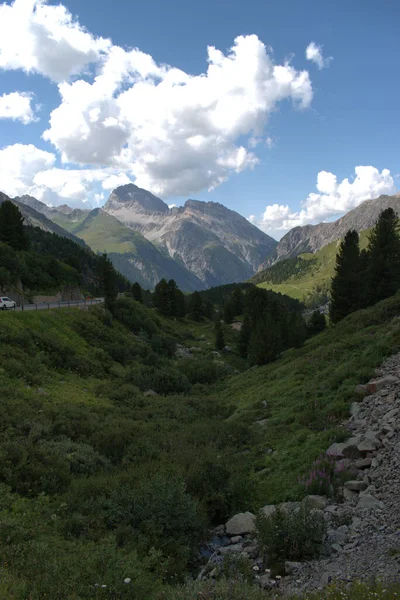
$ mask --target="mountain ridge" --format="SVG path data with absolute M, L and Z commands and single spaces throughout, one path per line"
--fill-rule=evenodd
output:
M 306 253 L 314 253 L 329 244 L 342 238 L 348 230 L 354 229 L 359 232 L 368 229 L 374 225 L 381 211 L 390 207 L 400 213 L 400 192 L 393 195 L 382 195 L 374 199 L 366 200 L 356 207 L 335 221 L 327 223 L 322 223 L 295 227 L 282 237 L 276 248 L 275 253 L 268 258 L 258 270 L 262 270 L 279 261 Z

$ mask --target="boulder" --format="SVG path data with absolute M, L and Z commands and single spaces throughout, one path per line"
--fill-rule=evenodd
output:
M 157 396 L 158 394 L 154 390 L 148 389 L 150 390 L 147 390 L 142 394 L 146 397 Z
M 226 524 L 226 532 L 228 535 L 235 536 L 250 533 L 255 530 L 255 515 L 250 512 L 246 512 L 244 513 L 239 513 L 233 516 Z
M 219 553 L 223 555 L 231 553 L 239 553 L 243 551 L 243 545 L 240 543 L 236 543 L 238 544 L 233 544 L 228 546 L 224 546 L 219 548 Z
M 330 446 L 326 452 L 328 456 L 339 458 L 345 457 L 346 458 L 360 458 L 362 455 L 357 446 L 360 442 L 360 438 L 356 437 L 355 438 L 351 438 L 344 442 L 340 443 L 335 443 Z
M 373 510 L 379 509 L 383 509 L 384 508 L 384 504 L 376 498 L 368 494 L 364 494 L 360 499 L 357 505 L 358 508 L 363 508 Z
M 286 575 L 290 575 L 292 574 L 302 567 L 302 563 L 298 562 L 289 561 L 285 561 L 285 565 L 284 566 Z
M 399 382 L 398 378 L 392 375 L 386 375 L 386 376 L 370 381 L 366 386 L 368 394 L 372 394 L 384 388 L 392 385 Z
M 303 499 L 302 504 L 307 503 L 308 506 L 313 509 L 324 510 L 326 507 L 328 503 L 327 499 L 323 496 L 317 495 L 310 495 Z
M 365 459 L 360 459 L 356 461 L 355 466 L 357 469 L 361 469 L 362 470 L 370 467 L 372 462 L 372 459 L 370 458 L 363 458 Z
M 352 491 L 345 487 L 343 489 L 343 496 L 345 500 L 350 501 L 355 500 L 358 496 L 356 492 Z
M 364 454 L 368 452 L 372 452 L 378 448 L 381 444 L 377 437 L 373 432 L 369 431 L 365 435 L 362 440 L 358 443 L 357 448 L 360 452 Z
M 275 505 L 266 505 L 260 509 L 260 511 L 264 516 L 269 517 L 270 517 L 275 513 L 276 507 Z
M 367 486 L 367 484 L 363 481 L 353 480 L 351 480 L 344 483 L 345 487 L 349 490 L 356 492 L 358 492 L 366 490 Z
M 368 386 L 361 384 L 360 384 L 356 386 L 354 392 L 356 395 L 363 396 L 367 395 L 368 392 L 367 387 Z

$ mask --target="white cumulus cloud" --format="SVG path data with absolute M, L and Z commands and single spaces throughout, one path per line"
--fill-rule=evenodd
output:
M 290 99 L 298 109 L 310 106 L 313 94 L 308 71 L 298 71 L 289 63 L 278 65 L 274 63 L 265 46 L 256 35 L 236 37 L 233 47 L 226 54 L 213 47 L 208 47 L 208 67 L 206 72 L 195 76 L 169 66 L 157 65 L 151 57 L 136 49 L 128 51 L 113 45 L 92 83 L 82 80 L 60 83 L 61 105 L 51 113 L 49 129 L 43 135 L 61 154 L 63 161 L 97 166 L 103 165 L 130 171 L 136 179 L 138 185 L 166 197 L 192 194 L 204 189 L 211 189 L 226 180 L 230 173 L 254 167 L 258 161 L 257 156 L 237 141 L 245 135 L 256 140 L 262 133 L 269 116 L 281 100 Z
M 40 171 L 49 169 L 53 166 L 56 159 L 54 154 L 39 149 L 32 145 L 15 144 L 0 150 L 0 174 L 1 190 L 11 197 L 28 193 L 31 188 L 36 173 Z
M 0 119 L 20 120 L 25 125 L 37 120 L 34 113 L 31 103 L 33 99 L 33 95 L 31 93 L 23 92 L 13 92 L 9 94 L 4 94 L 0 96 Z
M 47 4 L 46 0 L 15 0 L 10 4 L 4 3 L 0 4 L 0 68 L 11 70 L 21 69 L 28 73 L 39 73 L 55 81 L 61 81 L 74 74 L 80 73 L 88 64 L 98 61 L 101 55 L 108 50 L 111 44 L 109 40 L 93 36 L 82 27 L 62 4 L 54 5 Z
M 15 144 L 0 150 L 0 174 L 1 190 L 12 197 L 25 194 L 29 194 L 50 205 L 57 205 L 67 202 L 77 206 L 103 204 L 109 191 L 115 187 L 131 182 L 127 174 L 116 169 L 108 168 L 86 169 L 58 168 L 54 166 L 56 159 L 54 154 L 39 149 L 32 145 Z
M 305 53 L 306 59 L 312 61 L 317 65 L 319 69 L 324 69 L 322 68 L 327 67 L 332 63 L 333 57 L 324 58 L 322 50 L 322 46 L 316 44 L 315 42 L 311 42 L 307 47 Z
M 295 211 L 288 206 L 275 204 L 267 206 L 262 216 L 259 220 L 253 215 L 248 219 L 265 231 L 279 236 L 294 227 L 317 223 L 342 214 L 357 207 L 364 200 L 376 198 L 383 194 L 394 194 L 396 189 L 393 177 L 388 169 L 380 170 L 372 166 L 356 166 L 355 171 L 355 176 L 351 182 L 347 177 L 339 183 L 335 174 L 325 171 L 318 172 L 316 187 L 319 193 L 311 192 L 302 204 L 300 211 Z

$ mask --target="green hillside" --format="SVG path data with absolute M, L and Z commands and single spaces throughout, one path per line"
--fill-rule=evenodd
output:
M 330 244 L 313 254 L 308 253 L 300 255 L 296 258 L 283 260 L 277 263 L 271 267 L 256 274 L 250 281 L 258 285 L 263 288 L 268 289 L 288 295 L 299 300 L 304 301 L 316 288 L 325 289 L 329 288 L 331 279 L 334 274 L 334 270 L 336 262 L 336 256 L 340 240 Z M 363 249 L 367 247 L 368 243 L 368 237 L 370 230 L 366 230 L 360 233 L 360 248 Z
M 145 238 L 142 234 L 129 228 L 123 224 L 119 220 L 100 209 L 94 209 L 84 219 L 74 222 L 63 219 L 63 227 L 69 227 L 71 232 L 82 239 L 96 252 L 107 252 L 116 269 L 131 281 L 137 281 L 142 287 L 153 289 L 158 282 L 163 278 L 175 280 L 180 288 L 185 291 L 191 291 L 202 288 L 201 282 L 181 264 L 175 261 L 164 251 L 159 249 Z
M 232 584 L 218 595 L 206 596 L 207 582 L 179 591 L 173 586 L 185 577 L 208 524 L 224 522 L 231 514 L 281 500 L 301 498 L 305 493 L 296 478 L 307 473 L 314 459 L 332 442 L 344 438 L 340 423 L 354 398 L 354 386 L 367 380 L 384 357 L 400 347 L 400 295 L 352 315 L 333 328 L 307 342 L 302 348 L 285 352 L 278 361 L 252 370 L 234 353 L 216 361 L 211 354 L 214 323 L 161 319 L 156 312 L 128 299 L 116 302 L 113 315 L 96 306 L 87 313 L 74 310 L 0 315 L 0 334 L 3 356 L 0 372 L 0 492 L 1 514 L 0 539 L 0 597 L 16 600 L 51 598 L 164 600 L 205 597 L 221 600 L 259 597 L 256 588 L 243 582 Z M 195 358 L 183 360 L 174 355 L 176 343 L 195 347 Z M 242 372 L 232 376 L 221 362 L 231 362 Z M 227 341 L 234 346 L 236 333 L 226 326 Z

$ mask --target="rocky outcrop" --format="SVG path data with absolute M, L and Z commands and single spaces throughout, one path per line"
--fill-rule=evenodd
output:
M 242 216 L 218 203 L 188 200 L 183 207 L 171 209 L 160 199 L 132 184 L 115 188 L 103 209 L 129 227 L 143 234 L 146 239 L 164 248 L 172 258 L 181 264 L 198 278 L 206 287 L 246 280 L 254 274 L 265 259 L 275 249 L 277 242 L 250 223 Z
M 354 229 L 359 232 L 370 228 L 374 226 L 381 211 L 391 206 L 396 212 L 400 212 L 400 194 L 396 194 L 392 196 L 383 195 L 376 199 L 366 201 L 336 221 L 328 223 L 322 223 L 315 225 L 308 225 L 301 227 L 296 227 L 291 230 L 282 238 L 277 246 L 275 254 L 269 258 L 264 263 L 259 270 L 267 268 L 278 261 L 297 256 L 303 253 L 313 253 L 327 245 L 344 237 L 348 230 Z
M 342 453 L 337 455 L 339 461 L 352 448 L 346 466 L 353 471 L 354 477 L 345 482 L 339 503 L 329 503 L 324 512 L 327 528 L 328 555 L 318 560 L 301 564 L 294 573 L 282 580 L 280 587 L 285 593 L 304 592 L 322 588 L 332 581 L 338 581 L 345 584 L 358 579 L 381 578 L 387 582 L 398 581 L 400 567 L 400 353 L 387 360 L 377 374 L 377 378 L 367 384 L 364 389 L 374 391 L 352 406 L 352 416 L 345 424 L 352 436 L 349 441 L 334 446 L 341 446 Z M 356 448 L 362 457 L 356 458 L 353 452 Z M 327 452 L 332 455 L 332 445 Z
M 336 459 L 349 475 L 334 499 L 315 495 L 308 496 L 301 502 L 284 503 L 280 505 L 281 511 L 298 511 L 305 502 L 317 517 L 325 521 L 325 532 L 322 556 L 318 559 L 306 562 L 285 561 L 283 577 L 272 577 L 268 564 L 258 548 L 254 534 L 254 515 L 250 513 L 241 513 L 232 517 L 226 524 L 215 529 L 209 544 L 209 561 L 199 574 L 199 579 L 217 577 L 225 556 L 235 554 L 252 562 L 255 582 L 265 589 L 279 589 L 279 597 L 290 597 L 295 593 L 303 594 L 322 589 L 333 581 L 346 585 L 352 581 L 380 578 L 387 582 L 398 581 L 400 568 L 400 353 L 388 359 L 377 373 L 377 377 L 364 387 L 365 391 L 373 389 L 373 393 L 352 404 L 350 419 L 343 424 L 349 430 L 349 439 L 342 443 L 332 445 L 327 451 L 327 455 Z M 276 505 L 266 505 L 260 511 L 268 517 L 274 516 Z

